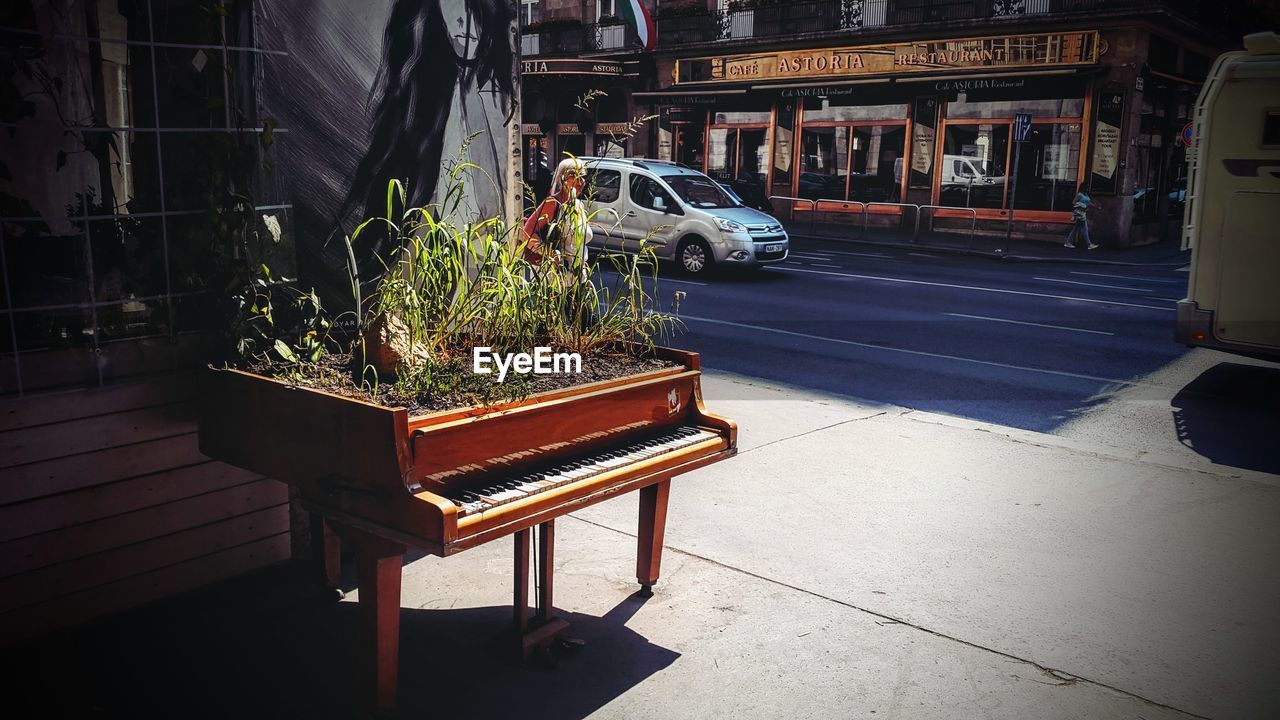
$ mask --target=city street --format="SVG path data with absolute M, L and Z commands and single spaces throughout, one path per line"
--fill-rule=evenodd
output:
M 1192 351 L 1173 342 L 1174 303 L 1186 295 L 1186 256 L 1170 255 L 1173 261 L 1141 266 L 1064 262 L 1011 262 L 911 248 L 796 240 L 787 261 L 753 273 L 720 272 L 708 280 L 692 280 L 664 267 L 657 296 L 665 303 L 677 289 L 686 293 L 679 312 L 687 327 L 678 344 L 700 352 L 708 367 L 851 397 L 1109 445 L 1138 453 L 1157 453 L 1190 464 L 1206 461 L 1280 473 L 1280 460 L 1262 440 L 1280 430 L 1273 412 L 1280 386 L 1277 365 L 1200 349 Z

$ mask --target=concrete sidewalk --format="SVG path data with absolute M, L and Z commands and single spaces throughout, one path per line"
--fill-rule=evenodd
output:
M 709 408 L 739 421 L 740 455 L 673 481 L 662 581 L 647 602 L 634 596 L 635 497 L 614 500 L 564 518 L 557 523 L 556 603 L 588 646 L 551 669 L 517 668 L 500 659 L 493 643 L 509 621 L 511 542 L 497 541 L 447 560 L 425 557 L 406 566 L 403 588 L 401 716 L 575 718 L 1254 718 L 1280 715 L 1280 620 L 1274 610 L 1280 595 L 1280 477 L 1204 464 L 1190 469 L 1123 456 L 1107 447 L 769 385 L 739 376 L 708 373 L 704 390 Z M 123 716 L 351 717 L 355 596 L 327 605 L 307 596 L 297 570 L 282 570 L 147 609 L 38 644 L 41 677 L 86 679 L 58 700 Z M 43 695 L 40 684 L 22 683 L 27 694 Z

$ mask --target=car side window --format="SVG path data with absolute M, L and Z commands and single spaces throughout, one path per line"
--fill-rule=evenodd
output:
M 592 201 L 607 204 L 616 202 L 620 196 L 621 182 L 621 174 L 618 170 L 598 169 L 588 170 L 586 186 L 589 198 Z
M 962 160 L 954 160 L 954 174 L 961 176 L 968 176 L 972 174 L 967 163 Z
M 649 209 L 656 209 L 654 200 L 657 196 L 662 198 L 667 211 L 677 207 L 669 194 L 654 180 L 639 174 L 632 174 L 630 180 L 630 195 L 632 202 L 641 207 Z

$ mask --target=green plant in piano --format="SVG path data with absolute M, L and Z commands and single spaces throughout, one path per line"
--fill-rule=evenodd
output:
M 448 186 L 436 204 L 408 208 L 405 183 L 393 178 L 387 184 L 385 213 L 362 221 L 344 241 L 350 250 L 377 237 L 391 250 L 378 255 L 381 272 L 371 292 L 363 295 L 358 277 L 350 272 L 356 331 L 346 354 L 334 339 L 335 320 L 329 317 L 316 294 L 274 277 L 266 266 L 238 296 L 241 313 L 240 354 L 256 368 L 297 384 L 332 388 L 340 375 L 353 394 L 390 402 L 419 397 L 454 398 L 460 403 L 486 405 L 523 397 L 529 392 L 529 376 L 509 375 L 501 384 L 471 368 L 473 347 L 490 347 L 494 353 L 530 353 L 539 346 L 581 354 L 584 359 L 640 354 L 681 327 L 677 318 L 654 308 L 657 262 L 646 246 L 634 256 L 607 256 L 574 268 L 549 262 L 530 264 L 521 231 L 499 218 L 478 217 L 467 203 L 468 183 L 489 181 L 482 169 L 464 159 L 467 142 L 447 167 Z M 601 220 L 594 215 L 564 225 L 584 234 L 587 223 Z M 613 271 L 609 284 L 593 282 L 605 268 Z M 586 237 L 569 237 L 567 241 L 579 247 Z

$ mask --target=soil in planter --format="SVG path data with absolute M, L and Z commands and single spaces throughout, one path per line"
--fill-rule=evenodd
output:
M 360 390 L 353 382 L 351 354 L 327 354 L 317 365 L 300 368 L 272 363 L 254 363 L 243 370 L 335 394 L 393 407 L 405 407 L 413 415 L 478 405 L 493 405 L 544 392 L 681 366 L 673 361 L 657 358 L 641 358 L 625 355 L 603 355 L 583 357 L 581 373 L 528 374 L 522 375 L 509 372 L 503 383 L 498 383 L 496 374 L 475 374 L 469 364 L 458 361 L 439 369 L 432 381 L 419 384 L 426 387 L 425 392 L 407 392 L 405 386 L 387 382 L 379 383 L 376 394 Z

